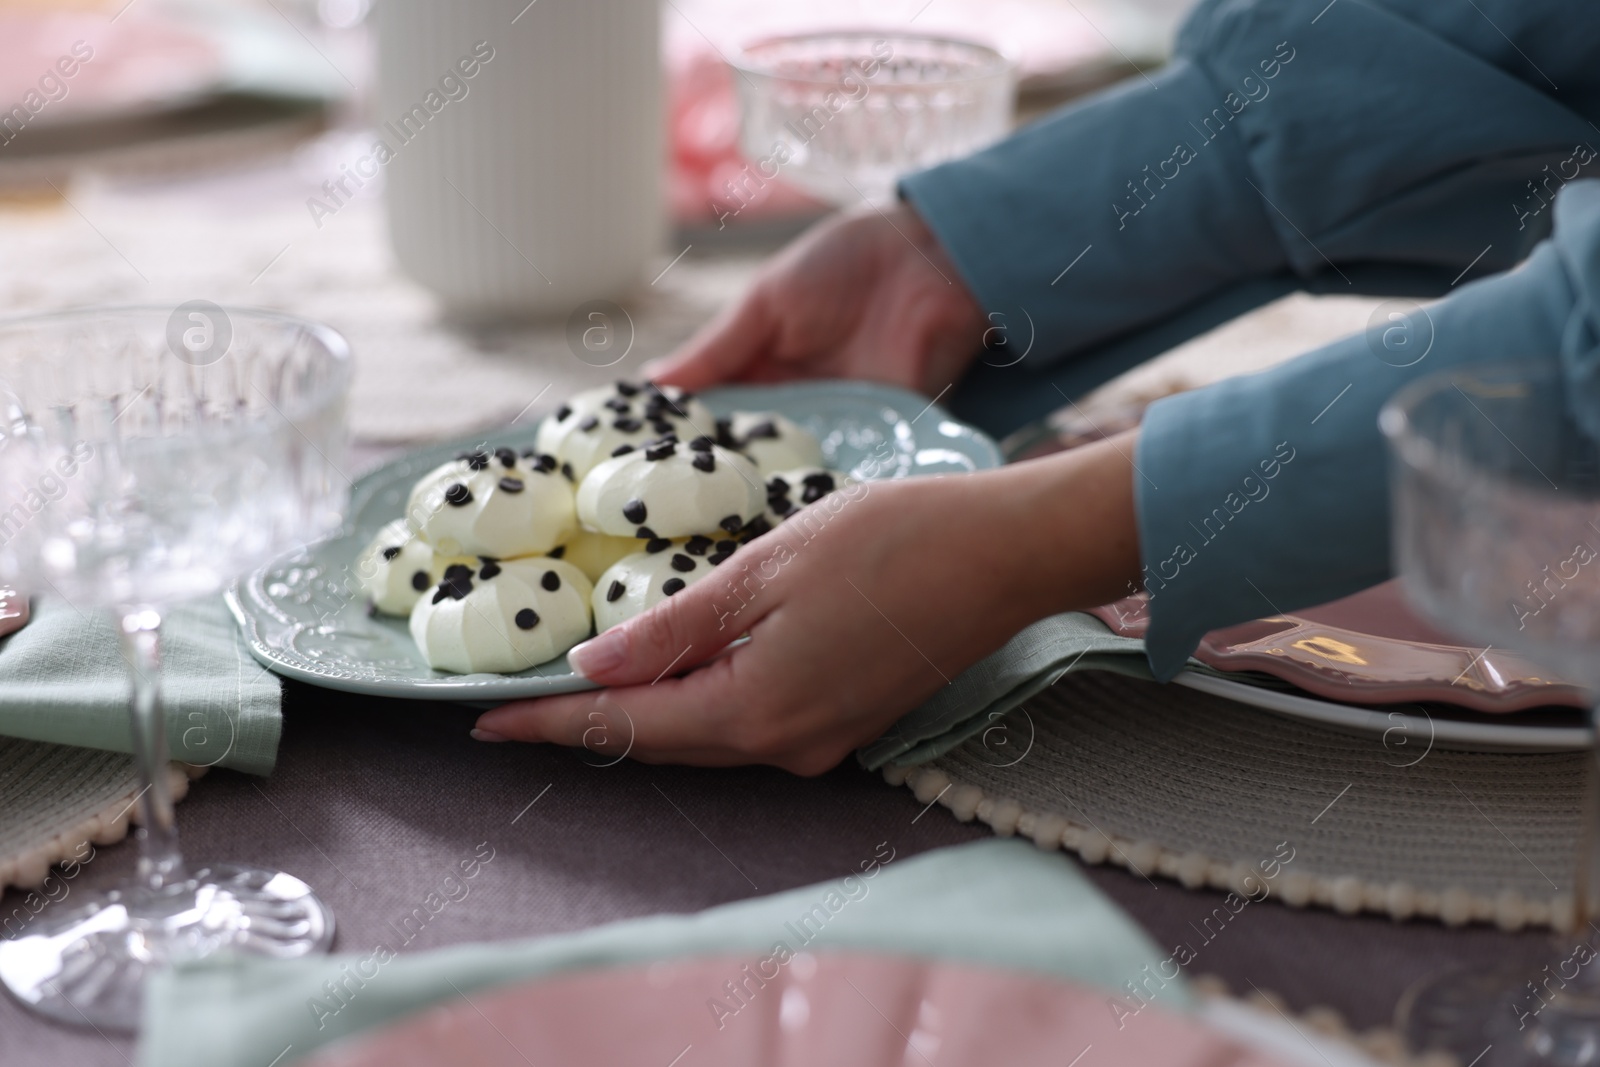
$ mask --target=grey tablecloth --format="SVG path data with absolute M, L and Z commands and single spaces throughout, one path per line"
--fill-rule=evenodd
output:
M 434 885 L 446 869 L 487 839 L 497 856 L 468 901 L 439 913 L 408 949 L 579 929 L 608 920 L 665 911 L 683 912 L 841 876 L 886 839 L 904 856 L 981 836 L 984 827 L 956 823 L 942 806 L 925 809 L 908 792 L 850 764 L 809 781 L 768 769 L 717 770 L 587 765 L 595 757 L 545 747 L 479 744 L 467 736 L 474 714 L 457 708 L 352 697 L 290 683 L 286 689 L 286 729 L 277 770 L 268 780 L 220 769 L 200 781 L 178 812 L 190 856 L 276 864 L 312 882 L 336 910 L 342 947 L 374 943 Z M 1295 911 L 1277 904 L 1245 910 L 1190 969 L 1220 975 L 1237 991 L 1274 990 L 1297 1009 L 1330 1004 L 1361 1028 L 1381 1024 L 1408 983 L 1453 962 L 1486 961 L 1541 945 L 1540 937 Z M 130 1043 L 41 1021 L 0 996 L 0 1065 L 7 1067 L 125 1067 Z M 1092 878 L 1164 944 L 1193 937 L 1188 924 L 1202 921 L 1223 897 L 1111 869 L 1090 868 Z M 132 843 L 104 850 L 71 884 L 74 892 L 129 876 Z M 15 891 L 0 900 L 3 915 L 21 903 Z

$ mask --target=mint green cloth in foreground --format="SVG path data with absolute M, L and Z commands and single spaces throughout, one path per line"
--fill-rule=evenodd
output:
M 860 882 L 840 880 L 721 906 L 690 916 L 658 916 L 615 923 L 574 934 L 495 945 L 480 944 L 399 956 L 385 965 L 321 1030 L 310 1001 L 326 996 L 322 986 L 377 947 L 351 944 L 343 954 L 317 959 L 274 961 L 231 956 L 188 965 L 156 977 L 147 995 L 139 1062 L 147 1067 L 263 1067 L 282 1055 L 276 1067 L 286 1067 L 325 1044 L 376 1027 L 460 994 L 566 971 L 720 953 L 767 954 L 780 939 L 798 951 L 787 926 L 834 890 L 847 899 L 805 949 L 874 951 L 1026 970 L 1118 992 L 1165 955 L 1061 853 L 1045 853 L 1022 841 L 992 839 L 889 862 Z M 1155 998 L 1180 1011 L 1193 1003 L 1180 978 L 1159 989 Z
M 119 752 L 131 752 L 128 672 L 109 614 L 82 613 L 58 597 L 35 597 L 30 623 L 0 643 L 0 735 Z M 221 596 L 189 603 L 170 612 L 163 625 L 163 694 L 170 758 L 202 766 L 219 765 L 265 776 L 274 766 L 281 729 L 281 682 L 251 659 Z

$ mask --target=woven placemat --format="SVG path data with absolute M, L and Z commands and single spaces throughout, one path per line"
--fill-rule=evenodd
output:
M 1144 875 L 1260 896 L 1264 888 L 1288 905 L 1437 919 L 1449 925 L 1488 921 L 1508 930 L 1561 924 L 1568 915 L 1587 753 L 1492 753 L 1448 750 L 1425 737 L 1351 733 L 1287 718 L 1175 685 L 1166 686 L 1100 671 L 1074 673 L 950 753 L 914 768 L 886 767 L 887 780 L 911 787 L 925 804 L 940 803 L 962 821 L 978 818 L 1002 835 L 1023 834 L 1043 848 L 1075 851 L 1086 863 L 1112 863 Z M 1262 879 L 1263 863 L 1276 877 Z
M 138 782 L 131 755 L 0 737 L 0 891 L 10 884 L 25 889 L 48 888 L 52 865 L 62 864 L 65 872 L 93 859 L 94 847 L 122 841 L 137 813 Z M 203 774 L 205 769 L 174 763 L 168 765 L 168 783 L 175 801 L 186 795 L 191 778 Z M 6 933 L 5 921 L 12 916 L 0 915 L 0 937 Z

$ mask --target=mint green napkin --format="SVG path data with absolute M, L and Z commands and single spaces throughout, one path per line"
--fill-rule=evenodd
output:
M 30 623 L 0 643 L 0 735 L 119 752 L 131 752 L 127 671 L 110 618 L 102 613 L 83 614 L 60 598 L 35 597 Z M 172 610 L 163 627 L 163 696 L 171 758 L 198 765 L 219 765 L 263 775 L 273 770 L 281 728 L 281 683 L 252 660 L 220 595 Z
M 989 728 L 1070 671 L 1097 669 L 1152 680 L 1143 640 L 1118 635 L 1093 615 L 1074 611 L 1050 617 L 1028 626 L 1001 648 L 963 672 L 921 706 L 900 719 L 882 737 L 858 750 L 858 759 L 867 769 L 876 770 L 891 762 L 906 765 L 922 763 L 942 755 Z M 1264 675 L 1219 672 L 1191 657 L 1188 669 L 1216 677 L 1227 677 L 1270 688 L 1289 688 L 1288 684 Z
M 891 762 L 907 765 L 925 762 L 951 750 L 990 727 L 1071 670 L 1102 669 L 1150 680 L 1143 640 L 1119 636 L 1093 615 L 1075 612 L 1048 617 L 1027 627 L 1001 648 L 963 672 L 921 706 L 900 719 L 884 736 L 858 750 L 858 759 L 867 769 L 876 770 Z
M 572 970 L 728 952 L 769 953 L 791 923 L 834 891 L 847 900 L 807 946 L 807 951 L 868 950 L 1027 970 L 1118 991 L 1164 954 L 1061 853 L 1046 853 L 1018 840 L 992 839 L 897 861 L 880 845 L 890 862 L 875 869 L 871 880 L 859 876 L 714 908 L 691 916 L 660 916 L 614 923 L 572 935 L 502 944 L 479 944 L 397 957 L 336 1015 L 315 1016 L 308 1003 L 376 946 L 352 946 L 349 954 L 307 960 L 273 961 L 232 956 L 202 961 L 156 976 L 147 994 L 140 1062 L 148 1067 L 262 1067 L 270 1062 L 285 1067 L 329 1042 L 379 1026 L 461 993 Z M 1155 995 L 1170 1007 L 1188 1008 L 1190 993 L 1176 980 Z

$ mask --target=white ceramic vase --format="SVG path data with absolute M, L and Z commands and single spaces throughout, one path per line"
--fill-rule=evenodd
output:
M 562 316 L 586 301 L 619 296 L 638 280 L 665 240 L 663 117 L 657 0 L 503 0 L 379 0 L 375 12 L 379 44 L 378 135 L 393 151 L 385 166 L 391 241 L 403 271 L 439 296 L 449 313 L 468 318 Z

